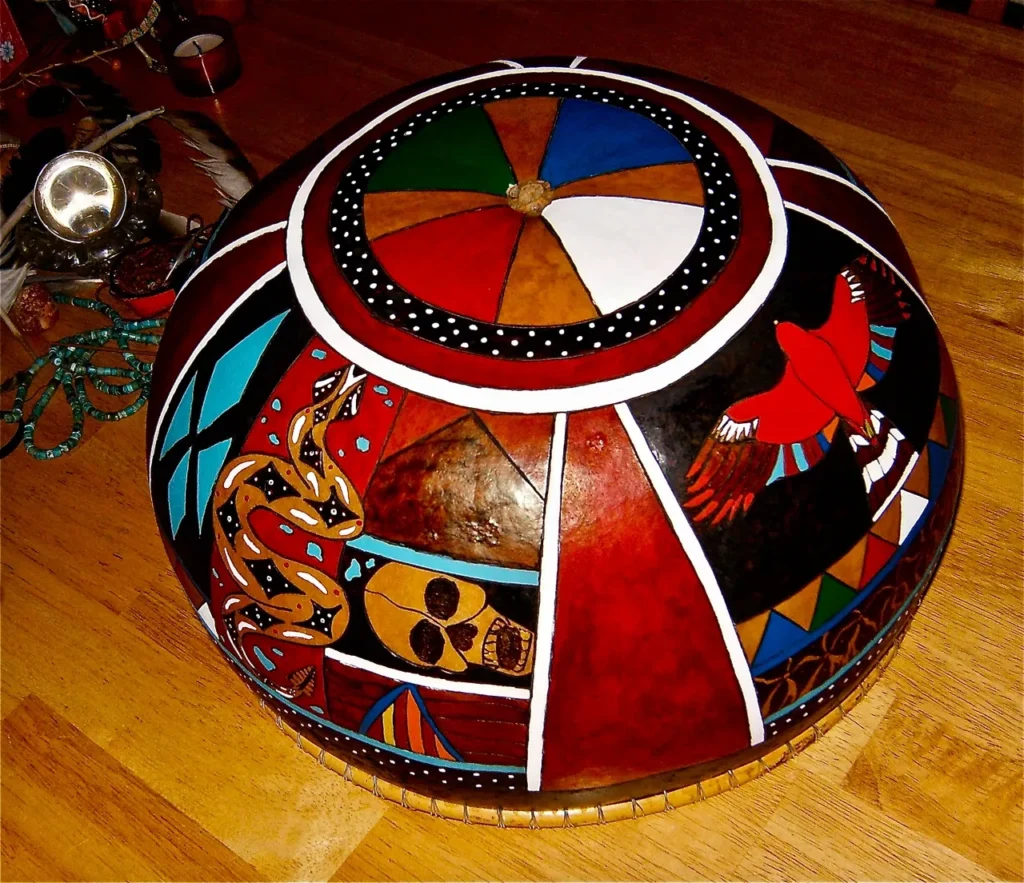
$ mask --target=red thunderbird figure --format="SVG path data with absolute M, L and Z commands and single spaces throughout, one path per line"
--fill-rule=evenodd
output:
M 907 477 L 918 455 L 900 431 L 884 414 L 868 406 L 860 395 L 883 377 L 890 363 L 897 325 L 909 318 L 896 278 L 888 268 L 871 256 L 863 256 L 844 268 L 836 277 L 830 317 L 819 329 L 809 330 L 789 322 L 776 322 L 776 338 L 787 360 L 782 379 L 770 390 L 741 400 L 727 409 L 713 429 L 688 472 L 686 509 L 695 509 L 694 522 L 716 525 L 748 510 L 759 490 L 776 481 L 814 467 L 830 447 L 836 428 L 842 423 L 861 470 L 873 520 L 879 517 Z

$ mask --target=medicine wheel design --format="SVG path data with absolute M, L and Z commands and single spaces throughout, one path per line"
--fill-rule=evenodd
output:
M 656 389 L 705 359 L 728 339 L 735 323 L 755 311 L 782 263 L 785 221 L 779 197 L 759 155 L 741 143 L 746 136 L 692 102 L 638 88 L 546 80 L 449 89 L 377 124 L 361 141 L 344 145 L 308 180 L 309 195 L 295 202 L 297 260 L 289 264 L 312 322 L 343 352 L 350 338 L 370 349 L 369 365 L 427 395 L 439 391 L 429 378 L 461 384 L 463 404 L 476 405 L 496 390 L 508 411 L 556 411 L 613 403 L 639 391 Z
M 368 303 L 373 269 L 416 299 L 395 309 L 395 297 L 374 299 L 403 326 L 430 340 L 514 358 L 554 358 L 624 342 L 665 322 L 702 291 L 724 265 L 736 242 L 740 209 L 728 164 L 703 134 L 676 115 L 648 103 L 620 94 L 588 89 L 586 98 L 525 97 L 484 102 L 471 106 L 439 106 L 361 155 L 354 165 L 372 169 L 362 201 L 362 219 L 371 250 L 367 258 L 345 246 L 347 207 L 359 199 L 354 186 L 342 187 L 334 209 L 338 222 L 333 228 L 340 267 Z M 633 306 L 666 285 L 664 306 L 647 316 Z M 572 333 L 529 338 L 527 329 L 567 327 Z M 705 196 L 719 208 L 705 224 Z M 485 340 L 502 326 L 511 326 L 501 338 Z M 423 305 L 436 308 L 432 322 L 423 314 Z

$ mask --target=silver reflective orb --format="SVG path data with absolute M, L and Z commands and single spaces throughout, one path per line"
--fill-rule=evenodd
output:
M 114 165 L 100 155 L 87 151 L 70 151 L 51 160 L 41 171 L 36 182 L 33 197 L 36 214 L 43 225 L 54 235 L 68 242 L 81 243 L 98 236 L 116 226 L 124 216 L 127 200 L 127 192 L 123 178 Z

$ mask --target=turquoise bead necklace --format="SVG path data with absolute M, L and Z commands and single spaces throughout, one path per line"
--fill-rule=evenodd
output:
M 6 381 L 0 391 L 6 391 L 16 384 L 13 407 L 1 413 L 4 423 L 17 423 L 27 453 L 35 459 L 46 460 L 62 456 L 75 448 L 81 440 L 86 415 L 105 422 L 118 421 L 139 411 L 148 400 L 151 387 L 152 362 L 140 359 L 130 348 L 132 343 L 158 345 L 161 334 L 151 332 L 164 327 L 165 319 L 127 321 L 112 307 L 98 300 L 53 293 L 56 302 L 102 313 L 111 322 L 110 326 L 88 331 L 62 338 L 28 368 Z M 34 441 L 36 425 L 58 389 L 63 390 L 72 413 L 72 430 L 65 440 L 50 448 L 39 448 Z M 86 378 L 101 393 L 117 396 L 137 395 L 131 403 L 117 410 L 109 411 L 95 406 L 87 395 Z M 53 364 L 54 374 L 25 418 L 25 401 L 32 382 L 47 364 Z M 119 347 L 124 366 L 111 367 L 91 364 L 95 355 L 111 343 Z M 13 438 L 5 447 L 5 454 L 17 444 Z M 111 383 L 114 378 L 125 382 Z

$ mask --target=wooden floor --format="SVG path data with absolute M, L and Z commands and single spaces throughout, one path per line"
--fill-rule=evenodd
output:
M 383 803 L 320 766 L 282 735 L 210 643 L 170 571 L 150 509 L 144 475 L 144 419 L 89 428 L 85 443 L 69 457 L 41 464 L 18 452 L 2 465 L 2 879 L 694 879 L 699 878 L 1022 879 L 1022 330 L 1022 47 L 1021 32 L 911 3 L 444 3 L 256 3 L 255 16 L 238 30 L 246 69 L 242 81 L 216 101 L 186 102 L 129 58 L 117 80 L 140 109 L 165 102 L 218 114 L 261 171 L 269 170 L 333 121 L 405 83 L 486 59 L 545 54 L 606 56 L 647 63 L 718 83 L 760 102 L 823 140 L 862 174 L 902 231 L 953 356 L 964 399 L 968 454 L 963 501 L 947 556 L 896 661 L 850 717 L 795 761 L 738 791 L 655 817 L 572 831 L 508 831 L 445 823 Z M 170 209 L 213 213 L 213 198 L 180 151 L 168 146 L 162 182 Z M 3 375 L 22 364 L 23 353 L 4 336 Z

